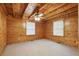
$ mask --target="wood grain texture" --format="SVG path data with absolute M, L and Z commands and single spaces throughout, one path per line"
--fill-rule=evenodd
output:
M 78 5 L 78 50 L 79 48 L 79 3 Z
M 60 13 L 68 10 L 72 8 L 77 6 L 78 8 L 78 5 L 76 4 L 63 4 L 65 5 L 61 4 L 63 5 L 57 5 L 57 7 L 61 7 L 56 9 L 55 9 L 48 13 L 42 18 L 45 19 L 49 19 L 47 20 L 51 19 L 51 17 Z
M 36 29 L 36 34 L 34 35 L 29 36 L 25 35 L 25 28 L 23 27 L 23 23 L 25 23 L 25 20 L 17 18 L 14 18 L 10 16 L 8 16 L 8 21 L 7 19 L 8 23 L 7 21 L 7 27 L 8 39 L 7 43 L 14 43 L 18 42 L 27 41 L 39 39 L 43 37 L 43 27 L 42 26 L 43 22 L 40 22 L 36 23 L 36 27 L 35 31 Z
M 46 38 L 51 39 L 51 40 L 56 42 L 65 44 L 70 46 L 74 46 L 77 47 L 78 45 L 78 33 L 77 35 L 78 31 L 78 13 L 75 13 L 71 14 L 66 16 L 66 15 L 59 17 L 57 17 L 49 21 L 46 21 Z M 58 36 L 54 36 L 52 30 L 53 32 L 53 22 L 58 20 L 63 20 L 64 22 L 64 36 L 62 37 Z M 69 25 L 65 24 L 69 22 Z
M 27 5 L 27 4 L 15 3 L 13 3 L 11 7 L 12 7 L 13 15 L 14 17 L 18 18 L 22 17 L 22 16 Z
M 6 31 L 7 30 L 6 27 L 6 16 L 4 12 L 4 8 L 3 10 L 2 5 L 0 5 L 0 55 L 1 55 L 6 45 L 7 36 Z
M 29 36 L 25 35 L 25 28 L 23 26 L 23 22 L 24 24 L 26 20 L 30 20 L 28 19 L 22 19 L 22 17 L 24 13 L 25 9 L 26 9 L 28 4 L 26 3 L 27 4 L 22 4 L 18 3 L 20 4 L 0 4 L 0 54 L 1 54 L 3 50 L 6 45 L 6 43 L 8 43 L 8 44 L 21 42 L 28 41 L 36 40 L 45 38 L 47 39 L 51 39 L 51 40 L 56 42 L 61 43 L 72 46 L 76 46 L 76 48 L 79 44 L 78 38 L 79 36 L 78 26 L 79 28 L 78 24 L 79 26 L 78 21 L 79 23 L 78 18 L 79 18 L 78 13 L 79 10 L 76 9 L 78 9 L 78 5 L 76 4 L 43 4 L 39 3 L 41 4 L 38 3 L 39 7 L 39 13 L 43 13 L 47 16 L 43 16 L 46 18 L 41 20 L 45 20 L 47 21 L 37 22 L 36 23 L 36 35 L 33 35 Z M 64 20 L 65 25 L 64 32 L 64 34 L 65 32 L 64 37 L 53 36 L 52 31 L 52 24 L 54 21 L 61 20 L 59 19 Z M 30 17 L 34 15 L 35 13 L 35 9 L 30 15 Z M 65 23 L 69 22 L 70 24 L 68 25 Z M 6 16 L 7 18 L 7 24 L 6 21 Z M 27 16 L 26 18 L 28 18 Z M 6 27 L 7 25 L 7 29 Z M 6 41 L 7 39 L 7 42 Z
M 54 40 L 52 41 L 61 42 L 67 45 L 73 46 L 77 46 L 78 42 L 77 43 L 78 35 L 77 36 L 78 31 L 77 28 L 78 30 L 78 22 L 77 24 L 78 20 L 78 13 L 77 15 L 78 11 L 77 8 L 78 10 L 78 6 L 75 4 L 73 5 L 71 4 L 66 5 L 69 6 L 69 10 L 64 10 L 66 11 L 59 14 L 57 14 L 57 17 L 56 15 L 54 19 L 50 19 L 50 20 L 35 24 L 38 25 L 36 27 L 37 31 L 36 29 L 36 35 L 30 36 L 25 35 L 25 29 L 23 27 L 23 23 L 26 21 L 20 18 L 14 18 L 10 16 L 8 16 L 8 23 L 7 21 L 8 27 L 7 25 L 8 29 L 8 43 L 13 43 L 17 42 L 28 41 L 42 38 L 46 38 L 49 39 L 47 38 Z M 60 20 L 60 19 L 64 20 L 65 24 L 67 23 L 65 22 L 70 22 L 70 25 L 65 25 L 65 31 L 64 29 L 65 35 L 64 37 L 57 37 L 52 35 L 52 22 L 56 20 Z M 68 12 L 74 12 L 72 14 L 70 13 Z M 65 13 L 69 13 L 68 15 Z M 45 5 L 41 8 L 42 9 Z M 73 8 L 71 8 L 72 5 Z M 66 6 L 65 8 L 67 9 Z M 62 7 L 61 9 L 63 9 Z M 28 20 L 27 18 L 26 20 Z M 73 7 L 74 6 L 76 7 Z

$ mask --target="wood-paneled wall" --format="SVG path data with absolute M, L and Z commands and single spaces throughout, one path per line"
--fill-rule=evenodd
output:
M 0 55 L 1 55 L 3 51 L 5 46 L 6 46 L 7 35 L 6 30 L 7 30 L 6 27 L 6 15 L 3 10 L 1 6 L 0 7 Z
M 8 23 L 7 21 L 7 27 L 8 39 L 7 43 L 15 43 L 20 42 L 24 41 L 22 42 L 26 41 L 30 41 L 38 39 L 46 38 L 47 39 L 51 39 L 53 41 L 57 41 L 55 42 L 61 43 L 72 46 L 76 46 L 77 48 L 78 44 L 78 12 L 74 12 L 74 13 L 68 15 L 60 16 L 57 17 L 51 20 L 46 21 L 42 22 L 37 22 L 36 25 L 36 35 L 33 35 L 29 36 L 25 35 L 25 30 L 23 26 L 23 24 L 25 21 L 25 20 L 17 18 L 14 18 L 10 16 L 6 17 L 9 19 L 7 19 Z M 63 26 L 65 26 L 64 31 L 64 37 L 53 36 L 52 30 L 53 30 L 52 26 L 53 26 L 52 22 L 53 24 L 53 21 L 57 21 L 58 20 L 63 20 L 65 25 Z M 71 24 L 68 25 L 65 23 L 69 22 Z
M 76 46 L 76 48 L 79 44 L 79 39 L 78 41 L 79 37 L 78 39 L 79 35 L 78 26 L 79 28 L 78 23 L 79 22 L 78 19 L 79 15 L 78 17 L 78 12 L 73 13 L 73 14 L 61 16 L 57 16 L 57 17 L 51 20 L 49 20 L 42 22 L 36 22 L 36 34 L 35 35 L 31 35 L 29 36 L 25 35 L 25 29 L 23 25 L 24 22 L 25 24 L 25 20 L 21 19 L 22 18 L 17 18 L 16 16 L 16 18 L 11 16 L 10 14 L 10 16 L 6 16 L 6 15 L 2 7 L 0 5 L 0 54 L 2 54 L 2 50 L 3 52 L 5 45 L 6 47 L 6 43 L 10 44 L 11 43 L 16 43 L 20 42 L 29 41 L 40 39 L 47 38 L 45 39 L 49 39 L 56 42 L 61 43 L 72 46 Z M 63 26 L 65 26 L 64 31 L 64 36 L 63 37 L 53 36 L 53 31 L 52 33 L 53 29 L 53 22 L 58 20 L 63 20 L 65 25 Z M 68 25 L 65 23 L 69 22 L 69 24 Z M 7 21 L 6 23 L 6 19 L 7 17 Z M 65 13 L 64 11 L 63 15 Z
M 77 48 L 78 44 L 78 14 L 79 13 L 75 12 L 74 13 L 69 15 L 59 16 L 51 20 L 46 22 L 46 36 L 45 37 L 51 40 L 56 42 L 65 44 L 71 46 L 76 46 Z M 63 37 L 59 36 L 54 36 L 53 33 L 53 22 L 58 20 L 63 20 L 64 22 L 64 36 Z M 68 23 L 70 24 L 67 24 Z
M 78 5 L 78 50 L 79 48 L 79 3 Z
M 15 43 L 25 41 L 35 40 L 38 39 L 43 38 L 44 34 L 43 36 L 43 27 L 42 26 L 43 22 L 37 22 L 36 25 L 36 34 L 35 35 L 31 35 L 29 36 L 25 35 L 25 29 L 23 25 L 24 22 L 25 24 L 25 20 L 17 18 L 14 18 L 10 16 L 8 16 L 7 22 L 8 20 L 7 25 L 7 29 L 8 39 L 7 43 Z

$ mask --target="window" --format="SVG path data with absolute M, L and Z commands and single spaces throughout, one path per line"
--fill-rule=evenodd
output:
M 64 22 L 61 20 L 53 22 L 53 35 L 58 36 L 64 36 Z
M 35 23 L 33 22 L 26 22 L 26 35 L 35 35 Z

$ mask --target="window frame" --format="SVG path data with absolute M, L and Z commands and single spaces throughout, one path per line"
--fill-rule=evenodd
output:
M 34 24 L 34 33 L 30 34 L 27 34 L 27 23 L 29 23 L 29 21 L 27 22 L 26 20 L 25 25 L 25 35 L 29 36 L 34 35 L 36 35 L 36 23 L 34 22 L 30 22 Z
M 55 20 L 57 21 L 53 21 L 53 27 L 52 25 L 53 29 L 52 27 L 53 36 L 57 36 L 64 37 L 65 35 L 65 30 L 64 32 L 65 28 L 65 25 L 64 20 Z M 59 35 L 60 34 L 55 34 L 54 31 L 54 26 L 55 28 L 54 23 L 57 22 L 58 22 L 61 21 L 63 22 L 63 32 L 61 36 L 61 34 Z

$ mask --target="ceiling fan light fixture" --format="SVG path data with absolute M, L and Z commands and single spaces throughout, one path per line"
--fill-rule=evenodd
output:
M 40 18 L 38 14 L 36 15 L 35 16 L 35 21 L 40 21 Z
M 39 13 L 39 8 L 38 6 L 36 12 L 35 17 L 35 21 L 40 21 L 42 16 L 43 16 L 43 13 Z

